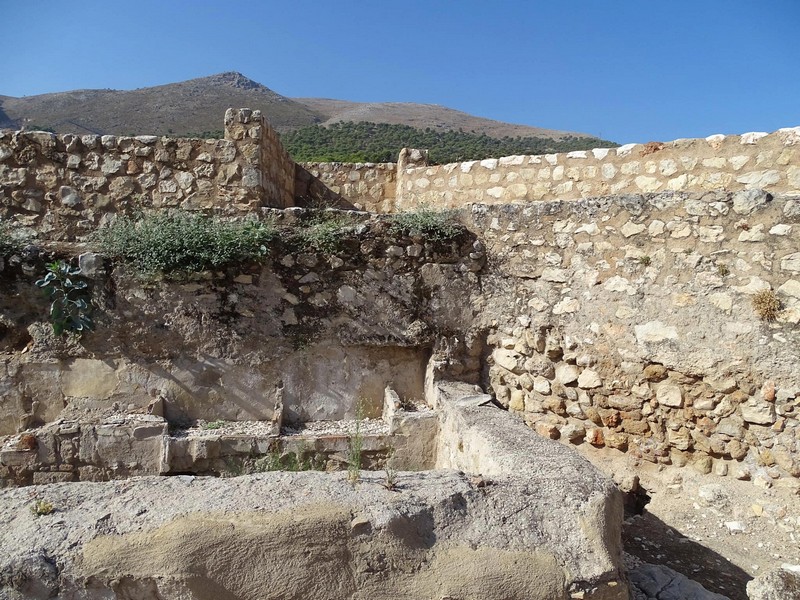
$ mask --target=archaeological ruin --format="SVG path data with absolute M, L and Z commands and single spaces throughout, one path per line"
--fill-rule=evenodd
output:
M 623 512 L 647 491 L 637 482 L 659 474 L 696 474 L 797 498 L 800 479 L 800 128 L 564 153 L 428 165 L 424 150 L 404 149 L 396 164 L 293 163 L 260 111 L 233 108 L 225 114 L 225 139 L 57 135 L 37 131 L 0 132 L 0 237 L 0 552 L 0 598 L 262 599 L 315 598 L 617 600 L 648 597 L 644 580 L 623 563 Z M 224 223 L 266 224 L 276 232 L 261 257 L 170 276 L 138 273 L 134 265 L 105 251 L 97 235 L 124 218 L 132 222 L 154 214 L 200 215 Z M 43 289 L 49 284 L 92 316 L 90 331 L 63 317 L 60 333 Z M 791 506 L 773 520 L 800 540 L 800 513 Z M 772 562 L 800 564 L 800 549 L 788 547 Z M 632 465 L 610 475 L 601 463 L 609 456 Z M 722 588 L 701 598 L 747 598 Z

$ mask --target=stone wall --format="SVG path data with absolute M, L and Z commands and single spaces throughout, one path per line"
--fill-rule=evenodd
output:
M 457 207 L 478 201 L 486 204 L 575 199 L 632 193 L 651 193 L 664 191 L 699 192 L 718 190 L 764 189 L 771 193 L 800 193 L 800 128 L 795 127 L 771 133 L 747 133 L 740 136 L 715 135 L 704 139 L 687 139 L 664 143 L 630 144 L 613 149 L 597 149 L 539 156 L 516 156 L 435 166 L 411 166 L 398 169 L 396 201 L 392 210 L 405 210 L 421 204 L 445 208 Z
M 473 251 L 471 235 L 466 230 L 460 239 L 450 243 L 426 244 L 390 233 L 387 220 L 360 215 L 342 233 L 342 244 L 336 251 L 320 252 L 287 244 L 273 248 L 269 262 L 198 274 L 184 280 L 143 282 L 123 266 L 94 261 L 95 269 L 83 271 L 93 295 L 96 330 L 79 340 L 54 337 L 47 319 L 48 301 L 33 284 L 53 255 L 43 249 L 7 263 L 0 275 L 0 435 L 61 419 L 71 420 L 145 410 L 152 401 L 164 400 L 166 418 L 175 423 L 217 419 L 270 421 L 277 415 L 291 422 L 355 417 L 360 402 L 367 417 L 381 416 L 386 386 L 390 384 L 403 398 L 422 399 L 426 364 L 435 338 L 472 316 L 465 306 L 458 306 L 451 294 L 467 299 L 478 284 L 473 272 L 483 264 Z M 272 211 L 281 228 L 303 227 L 303 210 Z
M 540 434 L 569 443 L 615 448 L 656 463 L 693 464 L 700 470 L 751 478 L 768 487 L 777 478 L 800 475 L 800 371 L 797 364 L 800 344 L 800 199 L 753 190 L 734 193 L 714 192 L 698 195 L 676 193 L 504 206 L 471 205 L 469 224 L 486 246 L 489 263 L 488 273 L 481 278 L 483 311 L 474 326 L 486 332 L 488 362 L 487 383 L 499 402 L 521 417 Z M 752 301 L 760 291 L 773 292 L 781 307 L 774 321 L 761 319 Z
M 305 206 L 333 206 L 343 208 L 354 208 L 371 212 L 392 212 L 394 205 L 397 167 L 395 163 L 302 163 L 297 165 L 297 174 L 295 186 L 298 203 L 302 202 Z
M 225 214 L 247 214 L 261 206 L 292 207 L 294 194 L 294 165 L 280 145 L 276 135 L 259 111 L 230 109 L 225 116 L 225 140 L 177 139 L 152 136 L 129 137 L 85 135 L 56 135 L 45 132 L 0 132 L 0 216 L 54 240 L 76 240 L 93 231 L 112 214 L 143 209 L 181 208 L 187 210 L 212 210 Z

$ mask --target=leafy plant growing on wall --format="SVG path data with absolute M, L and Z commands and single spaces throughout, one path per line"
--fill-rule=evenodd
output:
M 35 285 L 45 290 L 51 301 L 49 315 L 55 336 L 59 336 L 69 331 L 80 333 L 93 329 L 89 299 L 88 283 L 80 277 L 80 269 L 71 267 L 67 262 L 57 261 L 46 265 L 47 272 L 43 278 L 36 281 Z
M 198 214 L 175 212 L 151 214 L 138 219 L 122 217 L 98 233 L 97 240 L 102 251 L 112 258 L 121 260 L 132 265 L 141 275 L 150 276 L 161 274 L 187 273 L 208 270 L 261 259 L 268 254 L 270 244 L 277 232 L 274 222 L 253 220 L 237 221 L 227 221 Z

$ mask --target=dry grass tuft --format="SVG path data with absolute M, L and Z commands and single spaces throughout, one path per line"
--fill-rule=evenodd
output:
M 761 290 L 753 296 L 752 301 L 753 308 L 758 315 L 760 319 L 768 322 L 775 321 L 781 309 L 781 302 L 773 290 Z

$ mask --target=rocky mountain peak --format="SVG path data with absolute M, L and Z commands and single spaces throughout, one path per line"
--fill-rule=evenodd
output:
M 261 84 L 252 80 L 240 73 L 234 71 L 230 71 L 210 76 L 205 78 L 210 84 L 223 85 L 237 89 L 261 89 L 266 87 Z

